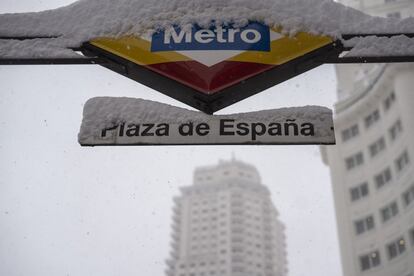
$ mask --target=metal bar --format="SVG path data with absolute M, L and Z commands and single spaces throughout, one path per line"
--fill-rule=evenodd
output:
M 414 38 L 414 33 L 392 33 L 394 34 L 386 33 L 382 33 L 374 34 L 376 33 L 373 33 L 369 34 L 343 34 L 342 37 L 344 40 L 348 40 L 357 37 L 366 37 L 371 36 L 384 37 L 388 37 L 388 38 L 397 36 L 404 35 L 410 38 Z
M 324 63 L 338 64 L 349 63 L 397 63 L 414 62 L 414 56 L 374 56 L 370 57 L 331 57 L 323 58 L 319 61 L 321 61 Z
M 18 59 L 10 58 L 0 59 L 0 65 L 67 65 L 74 64 L 72 65 L 81 64 L 104 64 L 108 62 L 104 59 L 100 58 L 26 58 L 28 59 L 22 58 L 16 58 Z
M 60 37 L 60 35 L 58 36 L 0 36 L 0 40 L 25 40 L 42 39 L 49 39 L 56 38 Z
M 370 36 L 385 37 L 392 37 L 402 35 L 404 35 L 410 38 L 414 38 L 414 33 L 370 33 L 368 34 L 343 34 L 342 37 L 345 40 L 351 39 L 357 37 L 366 37 Z M 42 39 L 48 39 L 57 38 L 61 36 L 62 35 L 48 36 L 44 36 L 38 35 L 40 36 L 0 36 L 0 40 L 21 40 Z

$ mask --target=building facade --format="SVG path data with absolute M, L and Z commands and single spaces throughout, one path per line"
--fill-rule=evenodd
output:
M 371 15 L 376 16 L 384 17 L 405 18 L 414 15 L 414 5 L 412 0 L 337 0 L 337 2 L 364 12 Z
M 324 147 L 322 151 L 324 160 L 330 166 L 341 251 L 344 275 L 414 276 L 414 103 L 414 65 L 382 65 L 380 70 L 371 71 L 372 76 L 366 77 L 372 81 L 367 83 L 364 89 L 336 105 L 335 125 L 337 138 L 337 146 Z
M 365 275 L 386 276 L 414 276 L 414 92 L 414 64 L 403 64 L 347 65 L 337 66 L 338 92 L 339 100 L 335 106 L 335 128 L 337 142 L 336 146 L 322 148 L 323 161 L 330 167 L 344 275 L 349 276 Z M 402 0 L 341 0 L 342 3 L 376 16 L 403 17 L 414 14 L 414 1 Z
M 284 276 L 287 272 L 286 244 L 283 224 L 278 220 L 278 213 L 271 201 L 269 190 L 262 184 L 257 170 L 252 166 L 236 160 L 221 162 L 216 166 L 197 168 L 194 174 L 193 185 L 181 188 L 181 195 L 174 199 L 175 203 L 172 228 L 171 256 L 167 263 L 168 267 L 166 273 L 169 276 Z

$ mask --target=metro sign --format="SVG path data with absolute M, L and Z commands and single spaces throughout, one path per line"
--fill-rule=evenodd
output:
M 210 28 L 203 28 L 197 25 L 186 28 L 175 26 L 149 35 L 135 36 L 126 36 L 118 38 L 96 38 L 83 45 L 84 54 L 103 57 L 111 62 L 102 65 L 150 87 L 207 113 L 212 113 L 225 107 L 320 65 L 322 61 L 318 62 L 316 57 L 336 51 L 332 38 L 301 32 L 293 36 L 284 35 L 281 29 L 272 28 L 257 22 L 251 22 L 245 26 L 239 27 L 232 24 L 217 26 L 213 24 Z
M 232 50 L 239 51 L 243 50 L 248 51 L 270 51 L 270 32 L 269 27 L 256 23 L 252 23 L 242 28 L 223 28 L 221 25 L 211 29 L 203 29 L 197 26 L 185 30 L 177 27 L 156 33 L 152 36 L 151 50 L 152 52 L 167 51 L 180 51 L 209 50 Z M 277 37 L 281 37 L 279 34 L 275 33 Z

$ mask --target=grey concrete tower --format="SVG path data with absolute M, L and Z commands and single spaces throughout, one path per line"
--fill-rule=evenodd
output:
M 286 244 L 283 224 L 278 220 L 278 213 L 271 201 L 269 190 L 262 184 L 257 170 L 253 166 L 234 160 L 222 162 L 215 166 L 197 168 L 195 172 L 193 185 L 181 188 L 181 195 L 174 199 L 175 203 L 172 228 L 171 256 L 167 263 L 168 267 L 166 272 L 168 276 L 284 276 L 287 272 Z

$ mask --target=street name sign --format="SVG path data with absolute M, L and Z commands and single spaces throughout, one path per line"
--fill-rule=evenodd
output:
M 101 64 L 108 68 L 172 97 L 208 114 L 212 113 L 245 98 L 262 91 L 290 78 L 320 65 L 323 61 L 317 61 L 316 57 L 336 50 L 333 40 L 329 37 L 300 32 L 293 36 L 283 33 L 282 28 L 271 28 L 259 22 L 250 22 L 244 26 L 237 26 L 233 24 L 218 25 L 211 21 L 210 27 L 201 27 L 196 24 L 185 27 L 176 26 L 140 36 L 125 36 L 117 38 L 102 37 L 94 39 L 83 45 L 84 54 L 102 57 L 113 62 Z
M 209 115 L 142 99 L 100 97 L 90 99 L 84 106 L 83 119 L 78 139 L 81 146 L 120 145 L 269 145 L 292 144 L 335 144 L 335 140 L 332 116 L 332 111 L 326 107 L 312 106 L 286 108 L 227 115 Z

